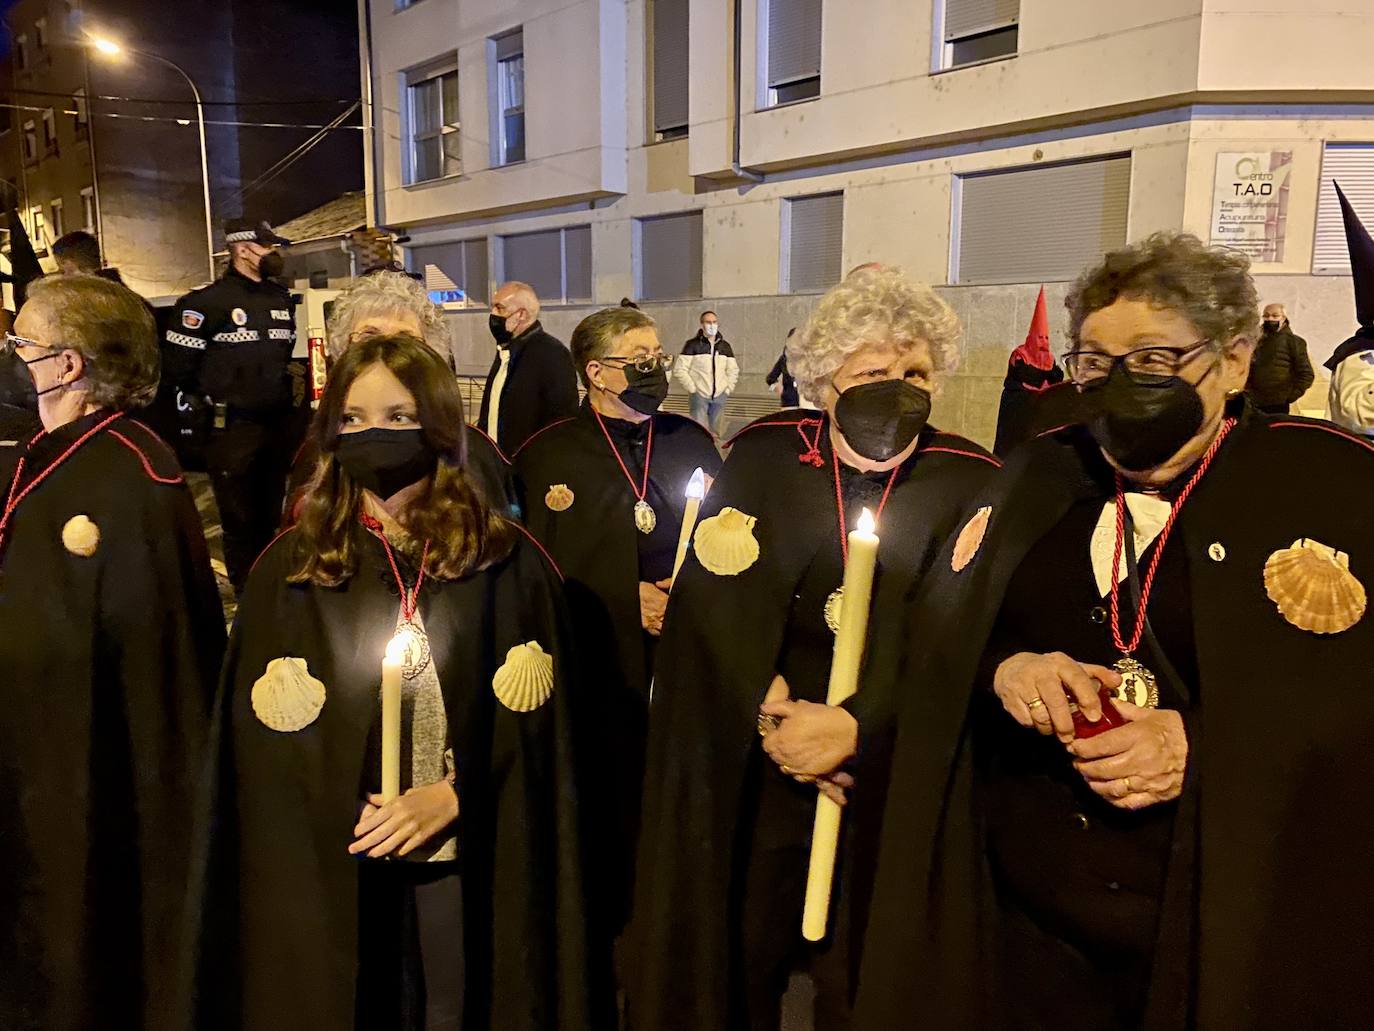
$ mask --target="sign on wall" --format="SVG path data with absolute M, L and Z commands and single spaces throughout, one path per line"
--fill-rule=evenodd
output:
M 1289 194 L 1289 180 L 1293 162 L 1293 151 L 1266 151 L 1262 152 L 1229 152 L 1217 154 L 1210 242 L 1240 251 L 1257 263 L 1279 263 L 1284 260 Z

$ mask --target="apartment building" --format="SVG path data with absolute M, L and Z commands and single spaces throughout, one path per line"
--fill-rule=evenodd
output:
M 1056 346 L 1064 344 L 1061 301 L 1073 276 L 1106 249 L 1157 230 L 1186 229 L 1251 253 L 1265 300 L 1283 301 L 1318 362 L 1353 329 L 1354 314 L 1333 178 L 1374 224 L 1374 81 L 1368 74 L 1367 40 L 1374 38 L 1374 5 L 1336 0 L 1162 0 L 1143 6 L 1087 0 L 360 0 L 367 107 L 369 218 L 408 237 L 408 262 L 446 292 L 461 370 L 480 374 L 491 360 L 482 309 L 494 284 L 511 277 L 531 281 L 545 300 L 545 324 L 564 338 L 586 311 L 632 296 L 658 318 L 670 348 L 691 335 L 701 309 L 714 308 L 744 367 L 742 393 L 763 394 L 762 377 L 820 294 L 857 263 L 882 260 L 937 286 L 958 311 L 968 332 L 961 367 L 937 398 L 935 421 L 988 443 L 1007 354 L 1023 338 L 1039 285 L 1048 287 Z M 1322 383 L 1308 396 L 1321 408 Z

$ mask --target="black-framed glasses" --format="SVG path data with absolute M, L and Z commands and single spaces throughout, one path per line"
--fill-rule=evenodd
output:
M 655 354 L 634 356 L 607 356 L 596 360 L 604 364 L 611 364 L 618 363 L 621 368 L 632 366 L 641 373 L 650 373 L 660 368 L 666 370 L 671 368 L 675 357 L 670 354 L 660 352 Z
M 1084 385 L 1106 379 L 1118 365 L 1124 369 L 1128 377 L 1139 382 L 1148 382 L 1154 379 L 1175 376 L 1204 349 L 1215 345 L 1209 337 L 1186 347 L 1151 346 L 1131 351 L 1121 355 L 1114 355 L 1092 350 L 1079 350 L 1066 353 L 1063 359 L 1066 372 L 1075 383 Z

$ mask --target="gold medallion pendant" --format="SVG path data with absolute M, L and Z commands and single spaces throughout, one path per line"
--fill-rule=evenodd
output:
M 1113 692 L 1113 698 L 1139 707 L 1150 708 L 1158 708 L 1159 696 L 1156 677 L 1146 666 L 1126 655 L 1116 662 L 1112 668 L 1122 677 L 1122 683 Z
M 842 586 L 835 590 L 827 597 L 824 608 L 824 619 L 827 626 L 834 634 L 838 634 L 842 612 L 844 587 Z
M 644 499 L 637 501 L 634 507 L 634 520 L 637 530 L 646 535 L 651 534 L 657 526 L 656 514 L 651 506 Z
M 396 629 L 395 639 L 401 641 L 403 650 L 402 674 L 405 680 L 415 680 L 427 667 L 431 659 L 430 645 L 426 632 L 412 621 L 407 620 Z

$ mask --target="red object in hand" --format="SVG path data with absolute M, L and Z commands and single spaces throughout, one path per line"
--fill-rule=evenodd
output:
M 1101 718 L 1095 723 L 1088 720 L 1074 701 L 1070 700 L 1069 705 L 1075 730 L 1075 738 L 1091 738 L 1108 730 L 1123 726 L 1128 722 L 1114 705 L 1111 690 L 1103 686 L 1098 692 L 1102 708 Z

